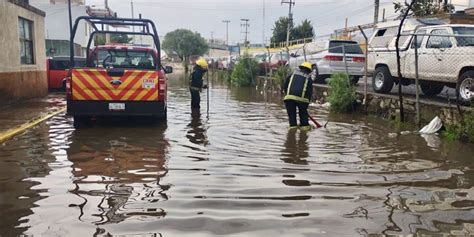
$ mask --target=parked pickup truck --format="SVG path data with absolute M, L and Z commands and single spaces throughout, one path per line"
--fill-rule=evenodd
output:
M 419 24 L 419 25 L 405 26 L 403 29 L 405 35 L 408 33 L 414 33 L 418 34 L 416 42 L 413 36 L 402 36 L 399 43 L 401 51 L 401 70 L 403 78 L 402 84 L 407 85 L 415 83 L 416 74 L 415 65 L 415 47 L 418 51 L 418 71 L 421 89 L 424 94 L 430 96 L 436 95 L 442 92 L 444 86 L 455 88 L 461 102 L 469 102 L 474 96 L 474 37 L 468 37 L 474 35 L 474 26 L 470 25 L 428 25 Z M 398 83 L 397 74 L 397 67 L 395 45 L 396 31 L 399 26 L 389 26 L 385 25 L 377 29 L 369 42 L 368 71 L 373 74 L 373 80 L 372 84 L 374 91 L 381 93 L 387 93 L 391 91 L 394 84 Z M 388 44 L 384 47 L 381 47 L 384 41 Z
M 365 56 L 357 41 L 343 40 L 327 40 L 313 43 L 307 45 L 306 60 L 312 63 L 315 68 L 316 72 L 314 72 L 316 75 L 315 81 L 319 83 L 324 83 L 326 79 L 335 73 L 346 73 L 346 69 L 353 83 L 356 84 L 364 74 Z M 294 69 L 305 61 L 304 55 L 299 55 L 303 53 L 301 52 L 291 54 L 290 63 L 290 67 Z
M 140 116 L 166 119 L 167 111 L 167 79 L 165 74 L 173 72 L 171 67 L 163 67 L 161 63 L 159 38 L 154 24 L 151 20 L 141 19 L 107 18 L 91 17 L 82 16 L 78 18 L 73 29 L 72 39 L 75 35 L 79 22 L 83 20 L 93 24 L 95 30 L 92 34 L 87 49 L 87 65 L 83 67 L 76 65 L 73 56 L 71 61 L 74 66 L 70 71 L 70 77 L 66 83 L 67 109 L 68 115 L 74 116 L 74 123 L 78 125 L 89 120 L 93 117 L 102 116 Z M 152 36 L 155 48 L 151 47 L 121 44 L 109 45 L 99 45 L 90 50 L 93 37 L 96 33 L 135 34 Z M 127 26 L 129 30 L 132 26 L 142 27 L 143 31 L 139 32 L 119 31 L 110 32 L 102 30 L 110 26 Z

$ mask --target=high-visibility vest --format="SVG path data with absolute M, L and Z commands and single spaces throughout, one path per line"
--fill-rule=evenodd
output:
M 307 87 L 309 82 L 309 75 L 305 75 L 300 72 L 295 72 L 291 77 L 288 86 L 286 94 L 284 98 L 284 100 L 293 100 L 305 103 L 310 103 L 310 98 L 306 98 L 305 96 L 307 91 Z

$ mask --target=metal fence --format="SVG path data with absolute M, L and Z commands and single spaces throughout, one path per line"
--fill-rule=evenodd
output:
M 399 44 L 400 52 L 400 67 L 402 78 L 402 85 L 415 84 L 416 91 L 417 111 L 417 121 L 419 121 L 419 100 L 421 92 L 428 96 L 432 96 L 440 94 L 446 86 L 455 89 L 455 94 L 447 94 L 448 99 L 456 99 L 457 103 L 469 103 L 474 97 L 474 28 L 453 25 L 449 27 L 445 26 L 422 28 L 418 29 L 415 33 L 405 33 L 401 35 Z M 387 67 L 393 77 L 398 78 L 398 71 L 395 43 L 396 36 L 392 35 L 392 37 L 383 35 L 383 37 L 374 37 L 368 46 L 368 54 L 369 68 L 374 69 L 376 65 L 383 65 Z M 377 83 L 377 75 L 372 79 Z

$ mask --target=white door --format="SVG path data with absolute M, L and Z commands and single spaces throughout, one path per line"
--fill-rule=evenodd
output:
M 445 80 L 445 66 L 446 54 L 449 50 L 453 48 L 453 43 L 447 35 L 449 34 L 448 30 L 444 28 L 439 29 L 434 29 L 427 33 L 431 34 L 429 35 L 427 40 L 423 47 L 420 48 L 419 63 L 419 73 L 420 79 L 424 79 L 437 81 L 441 81 Z

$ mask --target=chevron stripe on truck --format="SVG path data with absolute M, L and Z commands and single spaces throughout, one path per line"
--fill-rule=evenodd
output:
M 73 69 L 72 74 L 72 99 L 78 101 L 156 101 L 159 97 L 159 76 L 157 71 L 131 70 L 125 70 L 122 77 L 113 77 L 109 76 L 107 70 L 103 69 L 85 69 Z

